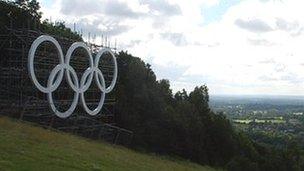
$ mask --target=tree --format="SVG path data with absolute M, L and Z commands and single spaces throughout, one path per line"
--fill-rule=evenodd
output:
M 208 89 L 206 85 L 202 85 L 204 86 L 196 87 L 195 87 L 194 91 L 189 94 L 189 101 L 193 104 L 194 104 L 197 109 L 201 112 L 208 112 L 210 110 L 209 107 L 209 98 Z
M 15 0 L 15 3 L 16 5 L 24 10 L 28 10 L 28 6 L 29 0 Z
M 273 149 L 255 142 L 246 135 L 234 130 L 228 119 L 221 113 L 216 113 L 211 110 L 209 106 L 209 100 L 208 87 L 204 85 L 196 87 L 189 93 L 184 89 L 173 94 L 168 80 L 157 80 L 155 74 L 151 68 L 151 65 L 146 63 L 139 58 L 122 51 L 117 54 L 117 60 L 119 72 L 119 78 L 114 92 L 117 99 L 115 115 L 116 122 L 118 126 L 132 130 L 134 133 L 132 148 L 182 157 L 196 162 L 202 164 L 207 164 L 219 166 L 227 166 L 228 169 L 237 170 L 295 170 L 300 169 L 299 165 L 303 164 L 303 160 L 301 160 L 299 147 L 294 144 L 290 144 L 289 147 L 283 150 Z M 29 1 L 16 1 L 15 6 L 7 3 L 0 0 L 0 26 L 8 26 L 10 19 L 6 16 L 10 11 L 17 24 L 15 27 L 19 27 L 23 25 L 25 21 L 33 25 L 33 18 L 39 18 L 39 3 L 35 0 Z M 42 31 L 49 34 L 81 40 L 81 37 L 67 28 L 64 22 L 51 23 L 47 21 L 40 22 Z M 279 167 L 276 163 L 280 163 Z
M 42 14 L 43 13 L 39 12 L 40 8 L 40 4 L 39 3 L 37 0 L 31 0 L 30 2 L 29 0 L 27 7 L 28 5 L 28 10 L 31 15 L 35 18 L 39 20 L 41 19 Z
M 40 20 L 42 15 L 42 14 L 43 13 L 39 12 L 40 8 L 40 5 L 38 1 L 36 0 L 15 0 L 15 5 L 16 5 L 20 8 L 26 11 L 28 11 L 31 16 L 38 20 Z

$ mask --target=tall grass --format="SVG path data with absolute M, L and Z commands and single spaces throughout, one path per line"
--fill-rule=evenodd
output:
M 183 170 L 202 170 L 211 171 L 215 169 L 198 165 L 187 161 L 175 160 L 166 157 L 162 157 L 155 155 L 142 154 L 120 146 L 111 145 L 104 142 L 98 142 L 60 132 L 48 130 L 25 123 L 14 120 L 4 117 L 0 117 L 0 170 L 84 170 L 128 170 L 132 171 L 137 170 L 172 170 L 176 171 Z

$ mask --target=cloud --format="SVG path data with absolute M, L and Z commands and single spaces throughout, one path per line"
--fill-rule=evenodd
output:
M 303 66 L 304 56 L 303 46 L 304 42 L 304 14 L 303 9 L 304 1 L 293 0 L 271 1 L 250 0 L 238 1 L 222 9 L 221 2 L 217 0 L 191 0 L 187 1 L 181 0 L 161 0 L 157 1 L 139 0 L 130 1 L 126 0 L 74 0 L 55 0 L 51 6 L 45 6 L 42 0 L 42 8 L 45 18 L 52 16 L 52 20 L 65 20 L 69 27 L 73 28 L 73 23 L 77 23 L 77 30 L 83 29 L 85 33 L 98 34 L 106 34 L 117 39 L 119 49 L 125 50 L 151 64 L 156 73 L 158 79 L 164 78 L 169 79 L 174 91 L 184 88 L 191 90 L 197 85 L 207 84 L 211 94 L 285 94 L 294 95 L 304 94 L 304 82 L 302 83 L 304 72 Z M 213 18 L 211 23 L 205 24 L 207 18 L 206 13 L 214 11 L 203 10 L 210 7 L 219 10 L 220 17 Z M 213 17 L 212 12 L 209 16 Z
M 235 19 L 235 24 L 241 28 L 242 28 L 249 31 L 259 33 L 268 32 L 273 30 L 268 24 L 259 19 L 251 19 L 246 21 L 242 19 L 237 19 L 236 21 Z
M 276 24 L 278 29 L 286 31 L 290 31 L 298 28 L 299 27 L 299 23 L 297 21 L 289 22 L 282 18 L 277 18 L 276 20 Z
M 171 4 L 165 0 L 159 1 L 143 0 L 139 0 L 140 4 L 147 5 L 149 8 L 150 13 L 154 15 L 169 16 L 179 15 L 181 14 L 181 10 L 179 6 L 176 4 Z
M 297 74 L 293 73 L 288 73 L 282 76 L 281 77 L 280 79 L 284 81 L 287 81 L 293 84 L 299 84 L 303 83 L 303 77 L 299 77 Z
M 268 59 L 264 60 L 258 62 L 261 64 L 275 64 L 276 63 L 272 57 L 271 59 Z
M 87 36 L 88 33 L 95 34 L 101 36 L 101 34 L 108 36 L 115 36 L 123 33 L 126 32 L 131 29 L 131 27 L 127 25 L 121 24 L 119 21 L 115 20 L 106 20 L 101 18 L 90 21 L 89 19 L 83 18 L 76 22 L 76 29 L 83 32 L 84 36 Z M 68 26 L 72 28 L 73 27 L 73 23 L 67 23 L 67 27 Z
M 102 3 L 98 2 L 100 1 L 90 0 L 63 0 L 65 1 L 61 1 L 61 6 L 60 11 L 62 14 L 69 15 L 73 15 L 82 16 L 84 15 L 98 13 L 102 8 Z
M 130 9 L 126 3 L 125 3 L 113 0 L 110 0 L 105 4 L 104 9 L 105 14 L 109 16 L 121 17 L 134 18 L 144 17 L 145 15 L 144 13 L 138 12 L 133 11 L 131 8 Z
M 267 75 L 263 75 L 259 77 L 259 80 L 262 81 L 277 81 L 277 79 L 273 77 Z
M 286 69 L 286 65 L 279 63 L 277 64 L 276 64 L 274 69 L 275 69 L 276 72 L 284 72 Z
M 182 78 L 183 74 L 187 69 L 187 67 L 181 66 L 176 65 L 166 66 L 159 65 L 155 63 L 154 64 L 152 60 L 151 65 L 152 63 L 152 69 L 155 70 L 156 73 L 159 78 L 171 78 L 171 80 L 178 80 L 181 76 Z
M 131 40 L 129 43 L 124 45 L 124 48 L 129 49 L 129 48 L 133 48 L 134 46 L 138 45 L 143 41 L 141 40 Z
M 289 72 L 287 73 L 283 73 L 282 75 L 278 76 L 272 75 L 274 74 L 267 75 L 263 75 L 259 77 L 259 80 L 263 82 L 270 82 L 275 83 L 279 82 L 287 84 L 299 84 L 303 83 L 303 77 L 299 77 L 298 75 L 294 73 Z
M 257 46 L 272 46 L 275 44 L 273 43 L 272 43 L 265 39 L 250 39 L 249 37 L 248 42 L 251 44 Z
M 98 15 L 103 14 L 107 16 L 125 18 L 136 18 L 144 16 L 144 14 L 140 12 L 137 12 L 133 10 L 129 7 L 127 3 L 116 0 L 109 0 L 103 1 L 97 0 L 63 0 L 65 1 L 61 1 L 61 8 L 60 10 L 62 14 L 69 15 L 80 16 L 91 15 L 95 14 Z
M 169 41 L 176 46 L 184 46 L 188 44 L 186 38 L 184 34 L 180 33 L 170 33 L 166 32 L 168 33 L 161 33 L 161 37 L 164 39 Z
M 296 32 L 291 33 L 292 38 L 293 37 L 296 37 L 302 35 L 302 34 L 304 30 L 304 28 L 303 27 L 299 28 Z

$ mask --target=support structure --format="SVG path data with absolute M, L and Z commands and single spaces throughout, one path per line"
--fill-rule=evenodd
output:
M 5 31 L 0 33 L 0 115 L 5 115 L 22 119 L 40 124 L 45 127 L 49 127 L 68 132 L 95 139 L 104 139 L 114 143 L 125 144 L 129 144 L 133 133 L 130 131 L 115 126 L 115 121 L 114 117 L 115 111 L 115 97 L 113 93 L 107 94 L 103 108 L 100 114 L 93 116 L 87 115 L 82 108 L 79 102 L 75 111 L 70 117 L 63 119 L 56 117 L 50 109 L 46 95 L 37 90 L 29 78 L 27 66 L 28 52 L 33 41 L 43 33 L 26 29 L 20 29 L 6 28 Z M 48 77 L 51 71 L 58 63 L 57 51 L 53 45 L 49 43 L 43 43 L 36 52 L 34 64 L 36 77 L 42 85 L 46 85 Z M 58 110 L 67 110 L 73 99 L 73 92 L 67 83 L 67 80 L 64 80 L 53 94 L 55 104 Z M 73 53 L 73 57 L 70 62 L 71 66 L 75 69 L 79 79 L 89 65 L 88 59 L 84 50 L 78 49 Z M 113 76 L 113 62 L 110 56 L 105 54 L 99 64 L 105 79 L 106 85 L 109 85 Z M 100 92 L 96 84 L 92 84 L 85 94 L 86 101 L 89 107 L 93 108 L 97 105 L 100 98 Z M 60 44 L 65 55 L 70 45 L 76 41 L 74 40 L 55 36 L 56 39 Z M 92 54 L 96 53 L 103 46 L 89 44 Z

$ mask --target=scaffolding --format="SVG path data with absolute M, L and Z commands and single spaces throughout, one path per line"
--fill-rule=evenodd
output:
M 33 41 L 42 34 L 41 32 L 27 29 L 15 29 L 6 27 L 0 35 L 0 115 L 5 115 L 37 123 L 48 128 L 52 128 L 95 139 L 103 139 L 114 143 L 127 145 L 130 144 L 133 134 L 131 131 L 115 126 L 115 93 L 107 93 L 105 101 L 102 111 L 97 116 L 90 116 L 83 110 L 81 104 L 78 102 L 76 109 L 72 115 L 65 119 L 60 118 L 54 115 L 49 106 L 46 95 L 38 90 L 31 81 L 27 69 L 28 52 Z M 59 63 L 57 51 L 54 45 L 45 41 L 39 46 L 35 56 L 34 64 L 36 77 L 42 85 L 46 85 L 49 76 L 52 69 Z M 53 94 L 55 106 L 60 110 L 67 110 L 73 99 L 73 92 L 65 79 Z M 79 79 L 90 64 L 86 53 L 83 49 L 78 48 L 72 55 L 70 65 L 74 68 Z M 109 54 L 104 54 L 100 61 L 99 66 L 104 76 L 106 85 L 110 84 L 113 77 L 114 65 L 113 61 Z M 86 101 L 89 108 L 94 108 L 99 102 L 101 93 L 94 81 L 93 81 L 89 89 L 85 94 Z M 64 55 L 70 46 L 76 40 L 60 37 L 52 36 L 58 41 L 62 48 Z M 94 57 L 96 53 L 102 46 L 92 44 L 88 44 L 92 52 Z

